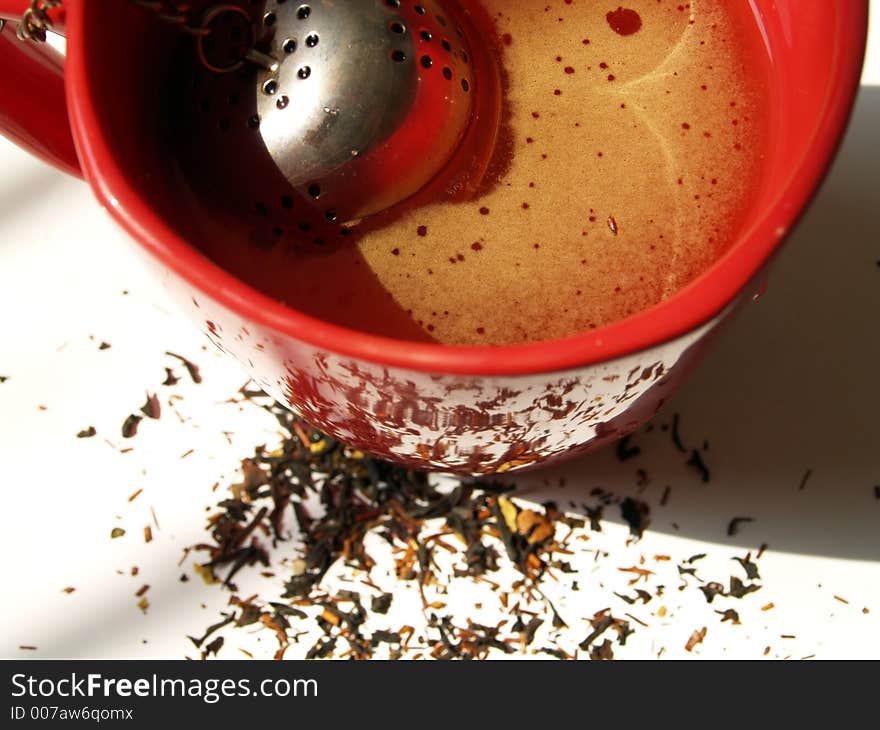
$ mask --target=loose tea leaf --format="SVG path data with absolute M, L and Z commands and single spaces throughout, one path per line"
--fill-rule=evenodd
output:
M 137 433 L 138 427 L 143 417 L 132 414 L 127 417 L 122 426 L 121 431 L 123 438 L 133 438 Z
M 711 479 L 711 473 L 706 464 L 701 453 L 697 450 L 693 450 L 690 457 L 686 463 L 699 473 L 701 479 L 704 483 L 708 483 Z
M 692 633 L 685 646 L 686 651 L 692 652 L 695 647 L 703 642 L 707 634 L 707 628 L 703 627 L 701 630 L 697 630 Z
M 680 414 L 674 414 L 671 432 L 671 436 L 673 443 L 678 450 L 683 453 L 688 452 L 680 436 Z
M 620 506 L 622 518 L 626 521 L 629 526 L 631 535 L 640 539 L 650 523 L 650 508 L 648 504 L 628 497 L 621 502 Z
M 740 526 L 743 524 L 754 522 L 754 518 L 748 517 L 735 517 L 729 522 L 727 529 L 727 535 L 731 537 L 738 534 Z
M 755 580 L 760 578 L 757 565 L 751 561 L 751 554 L 747 554 L 745 558 L 740 558 L 736 557 L 732 558 L 742 566 L 746 574 L 747 579 L 751 580 Z
M 188 359 L 182 356 L 172 352 L 166 352 L 167 355 L 180 361 L 187 371 L 192 381 L 197 384 L 201 383 L 202 379 L 199 368 L 197 365 Z
M 96 429 L 92 425 L 87 428 L 82 430 L 77 433 L 77 438 L 81 439 L 94 437 L 97 433 Z
M 565 660 L 578 657 L 550 644 L 580 625 L 570 603 L 562 616 L 544 591 L 576 570 L 566 557 L 573 554 L 573 542 L 589 541 L 585 519 L 563 513 L 555 504 L 532 505 L 510 496 L 511 486 L 490 481 L 442 480 L 372 458 L 327 436 L 252 386 L 244 386 L 233 402 L 246 402 L 264 409 L 277 420 L 283 440 L 274 448 L 261 446 L 241 462 L 241 473 L 206 521 L 209 538 L 188 549 L 202 555 L 194 569 L 206 581 L 231 591 L 230 611 L 197 642 L 203 659 L 215 655 L 202 643 L 215 631 L 231 632 L 244 627 L 270 632 L 276 659 L 311 634 L 299 655 L 314 658 L 401 658 L 470 659 L 527 650 Z M 608 607 L 589 618 L 590 632 L 578 643 L 583 656 L 601 660 L 613 658 L 634 630 L 649 629 L 649 623 L 630 613 L 619 619 Z M 387 625 L 396 592 L 377 584 L 375 545 L 390 549 L 393 562 L 387 578 L 412 587 L 426 618 L 422 629 Z M 482 597 L 467 620 L 447 615 L 451 579 L 469 579 L 495 596 L 507 616 L 496 625 L 483 625 L 474 620 L 482 608 Z M 721 582 L 700 580 L 695 564 L 704 554 L 673 564 L 680 575 L 693 577 L 682 588 L 701 591 L 710 604 L 716 597 L 741 598 L 759 589 L 757 567 L 750 555 L 738 559 L 750 584 L 731 577 L 729 592 Z M 600 531 L 603 508 L 617 505 L 634 538 L 642 537 L 651 520 L 649 504 L 596 487 L 590 492 L 595 504 L 582 506 L 593 531 Z M 618 568 L 632 587 L 624 593 L 607 592 L 607 598 L 630 606 L 647 604 L 665 592 L 643 556 L 637 564 Z M 241 571 L 277 578 L 282 586 L 269 600 L 257 594 L 242 601 L 234 580 Z M 338 568 L 354 572 L 347 578 L 369 588 L 364 596 L 350 583 L 333 590 Z M 736 622 L 740 616 L 729 610 L 718 611 L 723 621 Z M 511 583 L 494 575 L 503 569 L 519 577 Z M 672 559 L 667 555 L 654 555 L 658 571 Z M 655 615 L 666 616 L 666 606 L 661 605 Z M 624 443 L 624 455 L 637 447 Z M 596 549 L 596 561 L 608 555 Z M 582 589 L 574 580 L 571 591 Z
M 161 416 L 161 406 L 155 393 L 150 394 L 148 392 L 145 404 L 140 409 L 143 414 L 149 418 L 154 419 L 159 419 Z
M 631 444 L 632 435 L 629 435 L 618 441 L 616 448 L 616 454 L 619 461 L 624 462 L 636 457 L 641 453 L 641 449 L 639 446 Z
M 740 624 L 740 617 L 737 611 L 733 609 L 727 609 L 723 611 L 716 611 L 721 617 L 721 623 L 728 622 L 738 625 Z

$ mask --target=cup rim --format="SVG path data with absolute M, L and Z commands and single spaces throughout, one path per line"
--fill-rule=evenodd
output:
M 829 45 L 834 49 L 831 76 L 841 81 L 831 85 L 823 117 L 819 121 L 812 146 L 766 215 L 739 236 L 739 240 L 707 270 L 668 299 L 623 320 L 565 338 L 525 344 L 493 346 L 456 346 L 400 340 L 351 329 L 312 317 L 268 297 L 212 262 L 177 234 L 148 206 L 117 161 L 102 135 L 89 132 L 100 128 L 98 109 L 100 103 L 88 81 L 85 58 L 80 45 L 84 35 L 86 2 L 71 3 L 67 13 L 68 42 L 65 74 L 70 122 L 84 174 L 102 205 L 142 247 L 188 283 L 245 320 L 307 344 L 346 357 L 418 372 L 490 376 L 514 376 L 567 370 L 613 360 L 676 339 L 711 321 L 737 298 L 798 222 L 828 171 L 843 137 L 857 93 L 867 38 L 868 0 L 834 4 L 841 16 Z

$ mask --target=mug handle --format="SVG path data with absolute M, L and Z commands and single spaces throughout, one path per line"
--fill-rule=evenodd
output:
M 0 133 L 24 149 L 68 174 L 82 178 L 83 174 L 78 160 L 69 124 L 64 82 L 64 57 L 45 43 L 19 40 L 16 36 L 18 21 L 30 4 L 27 0 L 0 0 L 0 83 Z M 63 7 L 52 13 L 53 30 L 63 30 Z

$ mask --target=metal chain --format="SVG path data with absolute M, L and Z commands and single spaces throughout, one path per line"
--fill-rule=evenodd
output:
M 250 15 L 241 6 L 229 3 L 211 6 L 197 19 L 193 18 L 194 11 L 191 3 L 172 0 L 129 0 L 132 4 L 152 11 L 160 21 L 176 26 L 184 33 L 196 39 L 198 58 L 204 67 L 215 73 L 228 73 L 238 70 L 247 62 L 261 67 L 272 72 L 277 71 L 278 61 L 273 57 L 261 52 L 254 47 L 256 39 L 252 34 L 250 47 L 241 60 L 225 66 L 218 66 L 211 62 L 206 54 L 206 40 L 212 33 L 210 26 L 214 20 L 225 13 L 232 13 L 250 20 Z M 63 0 L 31 0 L 30 6 L 23 15 L 17 31 L 18 38 L 23 41 L 45 42 L 47 31 L 53 26 L 48 12 L 63 5 Z
M 30 6 L 24 13 L 18 26 L 17 37 L 23 41 L 45 42 L 47 32 L 53 25 L 48 12 L 62 6 L 62 0 L 31 0 Z

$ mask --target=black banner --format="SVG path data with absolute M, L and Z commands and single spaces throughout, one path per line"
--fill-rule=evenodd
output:
M 255 727 L 320 721 L 321 727 L 334 728 L 351 723 L 390 728 L 439 723 L 470 727 L 483 722 L 494 728 L 507 718 L 511 727 L 549 726 L 607 720 L 624 727 L 696 721 L 701 725 L 765 723 L 777 710 L 790 725 L 799 715 L 816 721 L 826 709 L 838 720 L 858 716 L 860 703 L 867 713 L 871 696 L 871 668 L 861 665 L 718 662 L 562 663 L 546 661 L 455 663 L 449 662 L 299 662 L 65 661 L 0 661 L 0 679 L 4 701 L 0 714 L 0 728 L 15 728 L 37 722 L 105 724 L 123 722 L 130 727 L 196 721 L 208 727 Z M 846 701 L 828 688 L 841 681 L 841 668 L 847 677 Z

